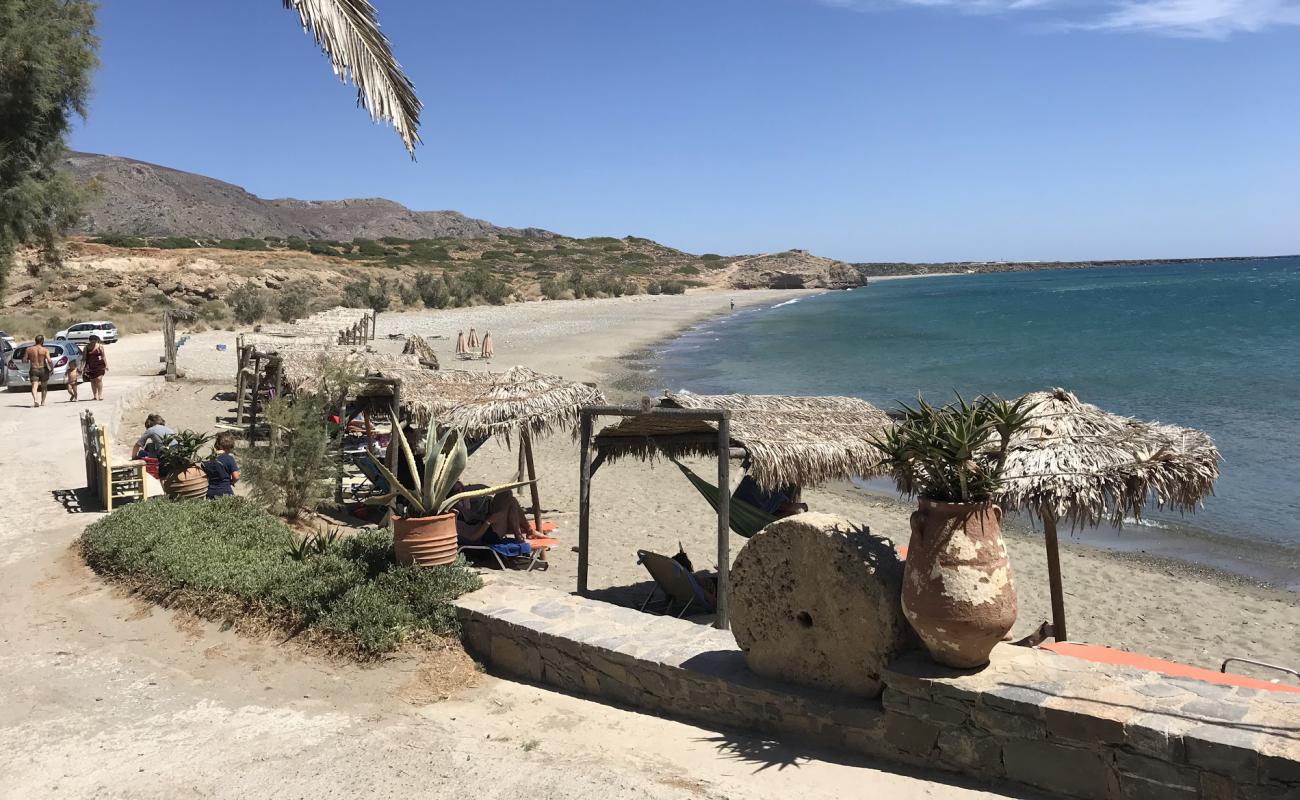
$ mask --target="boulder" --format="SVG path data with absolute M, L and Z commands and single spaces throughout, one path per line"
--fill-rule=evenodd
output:
M 749 540 L 737 556 L 731 572 L 730 625 L 751 670 L 760 675 L 813 687 L 868 697 L 878 696 L 882 690 L 881 674 L 886 664 L 916 645 L 901 608 L 903 565 L 890 541 L 837 516 L 807 512 L 775 522 Z

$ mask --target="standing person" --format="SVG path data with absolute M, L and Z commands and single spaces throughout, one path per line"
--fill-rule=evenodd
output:
M 52 372 L 52 363 L 48 349 L 44 347 L 44 335 L 36 335 L 34 344 L 26 349 L 22 360 L 29 365 L 29 380 L 31 388 L 32 402 L 33 407 L 43 406 L 48 392 L 48 382 Z M 40 398 L 37 402 L 38 392 Z
M 221 432 L 216 436 L 215 447 L 219 452 L 211 459 L 201 464 L 209 480 L 206 497 L 210 499 L 226 496 L 233 496 L 233 484 L 238 482 L 240 475 L 237 461 L 232 452 L 235 446 L 235 436 L 230 432 Z
M 78 383 L 80 379 L 78 372 L 80 364 L 78 360 L 73 357 L 75 353 L 69 355 L 66 371 L 65 385 L 69 396 L 69 402 L 78 402 Z M 67 348 L 75 348 L 75 345 L 68 343 Z
M 730 299 L 730 310 L 734 312 L 735 307 L 735 303 L 734 299 Z
M 84 352 L 85 368 L 86 377 L 91 380 L 93 399 L 97 401 L 103 400 L 103 379 L 108 369 L 105 350 L 100 338 L 96 335 L 92 335 Z

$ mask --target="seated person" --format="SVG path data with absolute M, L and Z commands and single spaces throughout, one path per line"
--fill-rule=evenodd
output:
M 163 447 L 176 433 L 167 426 L 162 416 L 158 414 L 149 414 L 145 422 L 145 431 L 132 448 L 131 459 L 145 458 L 158 458 L 160 452 Z
M 807 504 L 794 500 L 799 494 L 798 487 L 790 486 L 774 491 L 764 489 L 749 475 L 744 475 L 733 494 L 733 498 L 779 518 L 782 518 L 809 511 Z
M 459 543 L 489 545 L 498 544 L 511 540 L 524 540 L 529 531 L 526 515 L 519 503 L 507 489 L 494 495 L 466 499 L 459 502 L 455 508 L 458 537 Z M 484 484 L 466 485 L 457 482 L 453 487 L 452 494 L 486 488 Z

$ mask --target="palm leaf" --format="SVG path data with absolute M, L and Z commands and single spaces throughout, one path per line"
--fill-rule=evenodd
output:
M 421 515 L 426 515 L 428 511 L 417 496 L 405 487 L 398 478 L 383 462 L 377 451 L 372 449 L 371 454 L 376 467 L 394 490 L 406 499 Z
M 418 132 L 421 105 L 414 86 L 393 55 L 389 42 L 380 30 L 376 9 L 366 0 L 283 0 L 284 8 L 297 12 L 305 31 L 311 33 L 332 64 L 334 71 L 344 82 L 350 81 L 358 87 L 358 104 L 369 112 L 374 122 L 385 120 L 391 122 L 413 159 L 415 145 L 421 141 Z

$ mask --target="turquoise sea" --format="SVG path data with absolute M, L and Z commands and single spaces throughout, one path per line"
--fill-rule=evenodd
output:
M 825 293 L 770 307 L 741 311 L 700 325 L 663 347 L 655 365 L 663 388 L 716 392 L 854 395 L 886 408 L 921 393 L 933 402 L 990 392 L 1009 397 L 1058 385 L 1105 409 L 1139 418 L 1199 428 L 1211 433 L 1225 458 L 1215 496 L 1194 516 L 1152 513 L 1142 525 L 1075 533 L 1087 541 L 1203 561 L 1300 590 L 1300 257 L 1133 267 L 968 275 L 880 281 L 854 291 Z

